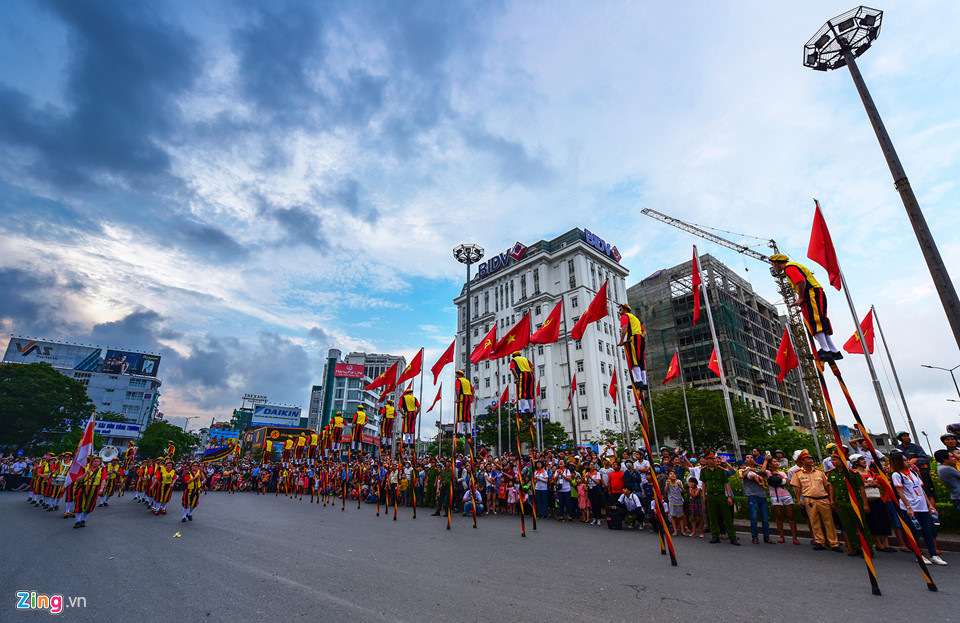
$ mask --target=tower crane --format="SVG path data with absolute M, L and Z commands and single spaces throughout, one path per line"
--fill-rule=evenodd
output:
M 780 294 L 786 304 L 789 328 L 793 339 L 798 360 L 803 387 L 810 406 L 810 410 L 817 429 L 826 430 L 827 414 L 817 372 L 816 363 L 807 345 L 807 331 L 796 300 L 796 295 L 789 281 L 784 274 L 778 274 L 771 267 L 770 271 L 777 281 Z M 743 245 L 731 241 L 691 224 L 649 208 L 643 208 L 640 213 L 662 222 L 770 265 L 771 263 L 769 256 Z M 766 242 L 775 254 L 779 253 L 777 243 L 772 239 Z

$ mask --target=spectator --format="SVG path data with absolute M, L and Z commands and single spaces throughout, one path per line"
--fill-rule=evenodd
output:
M 932 499 L 926 493 L 921 479 L 910 470 L 904 454 L 895 450 L 890 456 L 892 476 L 891 480 L 898 497 L 901 516 L 905 517 L 915 539 L 919 541 L 921 534 L 928 550 L 929 558 L 923 556 L 923 562 L 927 564 L 948 565 L 945 561 L 937 555 L 933 521 L 931 515 L 936 515 Z
M 624 481 L 624 476 L 620 469 L 620 465 L 618 462 L 614 462 L 611 471 L 608 476 L 608 494 L 612 500 L 617 500 L 623 491 Z
M 570 470 L 564 465 L 560 465 L 554 473 L 553 477 L 557 494 L 557 520 L 562 523 L 569 514 L 569 520 L 573 521 L 573 517 L 570 513 L 571 488 L 572 478 Z
M 960 458 L 960 450 L 949 451 L 940 449 L 934 453 L 935 459 L 939 465 L 937 471 L 939 477 L 950 494 L 952 504 L 959 514 L 960 512 L 960 472 L 957 467 L 958 461 Z
M 908 463 L 916 466 L 927 496 L 935 500 L 936 498 L 930 471 L 930 464 L 929 457 L 920 445 L 912 442 L 909 434 L 905 431 L 900 431 L 897 435 L 898 444 L 896 449 L 901 451 L 905 456 Z
M 478 516 L 483 514 L 484 508 L 482 501 L 482 497 L 479 490 L 467 490 L 464 495 L 463 500 L 463 508 L 462 515 L 465 516 L 472 515 L 474 504 L 476 504 L 476 511 Z
M 720 542 L 720 520 L 724 521 L 731 545 L 740 545 L 735 532 L 731 510 L 733 505 L 733 495 L 726 470 L 718 466 L 718 456 L 712 452 L 707 452 L 704 457 L 708 465 L 700 471 L 700 479 L 704 484 L 705 504 L 709 520 L 712 539 L 710 543 L 714 544 Z
M 703 503 L 702 492 L 699 481 L 695 477 L 691 477 L 687 480 L 689 513 L 691 521 L 691 537 L 696 533 L 699 538 L 704 538 L 703 523 Z
M 762 523 L 763 537 L 764 543 L 774 544 L 770 537 L 767 498 L 767 494 L 765 489 L 766 481 L 759 466 L 756 462 L 755 454 L 745 456 L 744 465 L 740 471 L 740 476 L 744 493 L 747 497 L 750 520 L 752 543 L 759 544 L 758 516 Z
M 679 480 L 676 469 L 670 469 L 668 473 L 668 477 L 665 494 L 669 505 L 669 512 L 671 521 L 673 528 L 673 535 L 676 536 L 678 527 L 684 536 L 688 536 L 685 522 L 684 511 L 684 488 L 683 481 Z
M 864 517 L 867 504 L 864 489 L 864 482 L 858 471 L 844 467 L 843 462 L 838 450 L 834 449 L 831 457 L 834 467 L 826 475 L 831 485 L 830 490 L 830 499 L 831 505 L 840 520 L 851 556 L 862 556 L 862 545 L 857 524 L 857 515 Z M 861 526 L 864 538 L 872 554 L 873 542 L 872 537 L 865 526 Z M 855 459 L 862 459 L 862 455 L 851 455 L 850 462 L 855 464 Z
M 941 444 L 942 442 L 944 446 L 947 451 L 960 450 L 960 438 L 954 433 L 949 432 L 940 436 Z
M 629 487 L 625 485 L 621 494 L 617 500 L 621 508 L 625 510 L 625 518 L 633 518 L 633 527 L 636 529 L 642 529 L 644 522 L 643 516 L 644 514 L 644 506 L 641 500 Z
M 603 481 L 599 471 L 596 468 L 596 462 L 592 461 L 589 466 L 585 475 L 588 491 L 588 496 L 592 509 L 594 519 L 592 523 L 597 526 L 601 526 L 601 520 L 603 504 Z
M 584 523 L 592 523 L 590 516 L 590 502 L 588 498 L 588 490 L 585 479 L 579 478 L 577 480 L 578 505 L 580 512 L 580 521 Z
M 813 536 L 813 550 L 825 550 L 827 545 L 836 552 L 843 553 L 842 547 L 840 548 L 830 506 L 830 484 L 824 472 L 815 468 L 813 458 L 805 449 L 798 454 L 797 464 L 801 467 L 793 473 L 790 483 L 794 488 L 798 498 L 802 496 L 810 523 Z
M 868 469 L 865 457 L 860 455 L 852 455 L 850 459 L 854 468 L 864 481 L 864 492 L 868 511 L 865 518 L 869 531 L 876 542 L 876 549 L 882 552 L 891 553 L 897 551 L 889 545 L 889 537 L 891 533 L 891 528 L 886 506 L 881 489 L 876 478 L 876 474 Z
M 787 485 L 788 479 L 778 458 L 772 457 L 767 461 L 765 475 L 771 504 L 774 510 L 779 537 L 778 542 L 783 544 L 785 541 L 783 525 L 784 515 L 787 515 L 788 520 L 794 545 L 800 545 L 797 535 L 796 522 L 794 516 L 794 500 Z

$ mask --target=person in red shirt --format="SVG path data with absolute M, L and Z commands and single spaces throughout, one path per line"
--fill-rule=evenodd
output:
M 621 469 L 619 462 L 614 462 L 612 467 L 613 471 L 608 476 L 609 480 L 608 489 L 608 493 L 612 499 L 617 499 L 623 493 L 624 479 L 624 475 Z
M 827 300 L 823 289 L 808 268 L 796 262 L 790 262 L 788 256 L 781 254 L 776 254 L 769 257 L 776 272 L 785 274 L 797 295 L 797 304 L 800 308 L 809 331 L 819 346 L 818 355 L 822 361 L 835 361 L 843 358 L 842 354 L 834 344 L 831 338 L 833 331 L 831 323 L 827 315 Z

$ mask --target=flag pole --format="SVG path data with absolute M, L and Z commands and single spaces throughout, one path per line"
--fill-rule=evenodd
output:
M 621 416 L 622 428 L 624 436 L 624 440 L 627 448 L 633 450 L 629 429 L 628 416 L 629 411 L 625 407 L 621 399 Z M 616 348 L 617 353 L 615 359 L 615 371 L 618 381 L 618 385 L 620 385 L 621 372 L 619 348 Z M 607 313 L 613 319 L 617 318 L 611 297 L 607 296 Z M 616 323 L 614 320 L 613 334 L 616 338 Z M 618 386 L 618 393 L 621 391 Z
M 497 450 L 498 456 L 502 456 L 502 415 L 501 408 L 498 404 L 497 411 L 498 427 Z M 498 357 L 497 362 L 497 392 L 498 402 L 499 404 L 501 375 L 500 366 L 500 360 Z
M 874 306 L 871 304 L 871 311 L 873 314 L 873 319 L 877 326 L 878 331 L 883 342 L 888 361 L 890 365 L 906 415 L 907 421 L 912 434 L 912 439 L 919 440 L 905 397 L 888 345 L 884 335 Z
M 572 363 L 569 346 L 570 336 L 567 323 L 567 314 L 566 309 L 562 309 L 561 315 L 563 319 L 564 327 L 564 335 L 565 349 L 567 360 L 568 382 L 572 392 L 575 392 L 572 381 L 573 374 L 572 369 Z M 577 410 L 573 400 L 571 400 L 572 420 L 572 431 L 574 438 L 574 449 L 580 445 L 580 438 L 577 420 Z M 562 293 L 559 297 L 565 308 L 565 300 Z M 571 393 L 571 397 L 575 394 Z
M 690 438 L 690 451 L 695 453 L 695 447 L 689 410 L 685 389 L 685 382 L 681 363 L 679 357 L 679 348 L 677 347 L 676 351 L 679 375 L 680 375 L 682 394 L 684 403 L 686 418 L 688 426 L 688 431 Z M 652 397 L 651 399 L 651 406 L 652 404 Z
M 811 402 L 807 390 L 806 382 L 803 382 L 802 372 L 798 371 L 801 377 L 801 381 L 799 384 L 801 389 L 803 400 L 814 441 L 815 448 L 817 453 L 818 460 L 822 465 L 823 457 L 819 441 L 819 434 L 811 406 Z M 797 358 L 799 364 L 800 352 L 797 348 L 791 331 L 786 331 L 787 336 Z M 804 350 L 804 356 L 809 356 L 810 351 L 809 346 Z
M 717 358 L 725 406 L 734 446 L 734 455 L 739 460 L 741 456 L 740 442 L 736 427 L 733 411 L 726 380 L 726 371 L 723 362 L 720 348 L 712 313 L 708 288 L 705 286 L 705 282 L 701 276 L 700 287 L 704 296 L 704 300 L 711 332 L 712 341 Z M 697 272 L 702 270 L 699 253 L 695 244 L 694 248 L 694 255 L 697 265 Z
M 878 401 L 883 419 L 892 444 L 894 444 L 896 439 L 894 429 L 887 404 L 868 349 L 860 325 L 860 321 L 841 266 L 837 259 L 837 267 L 842 286 L 853 320 L 856 333 L 861 344 Z M 816 207 L 820 209 L 819 202 L 814 198 Z

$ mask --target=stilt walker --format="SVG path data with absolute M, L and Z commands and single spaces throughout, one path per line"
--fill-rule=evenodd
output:
M 335 453 L 337 460 L 339 461 L 341 457 L 340 455 L 342 439 L 343 439 L 344 419 L 341 411 L 337 411 L 333 419 L 332 426 L 332 433 L 330 439 L 332 452 Z
M 419 480 L 419 474 L 417 462 L 417 439 L 416 430 L 418 417 L 421 407 L 420 402 L 413 394 L 412 388 L 408 388 L 401 396 L 399 405 L 402 417 L 401 439 L 402 443 L 410 445 L 412 449 L 412 460 L 414 481 L 412 489 L 413 493 L 413 518 L 416 519 L 417 500 L 416 493 Z M 421 395 L 422 393 L 422 382 L 423 376 L 421 372 Z
M 464 371 L 456 370 L 455 389 L 456 410 L 455 421 L 454 443 L 450 470 L 454 469 L 456 450 L 456 432 L 464 433 L 465 438 L 465 445 L 469 445 L 471 450 L 471 462 L 473 462 L 472 439 L 472 416 L 471 411 L 474 394 L 471 382 L 466 377 Z M 476 528 L 476 503 L 473 503 L 473 527 Z M 473 473 L 471 469 L 471 493 L 475 492 L 475 486 L 473 482 Z M 453 478 L 451 484 L 451 502 L 453 497 Z
M 530 448 L 535 447 L 535 439 L 533 421 L 535 405 L 535 380 L 532 363 L 518 351 L 514 351 L 511 357 L 510 370 L 515 379 L 517 400 L 516 416 L 518 455 L 522 461 L 519 436 L 522 429 L 521 420 L 521 414 L 523 414 L 523 419 L 528 423 L 531 437 Z M 533 529 L 537 531 L 537 517 L 535 496 L 531 495 Z M 531 469 L 533 466 L 533 456 L 531 451 Z M 521 515 L 525 511 L 521 502 Z M 521 494 L 523 493 L 522 476 L 521 478 Z M 523 471 L 519 468 L 518 475 Z

